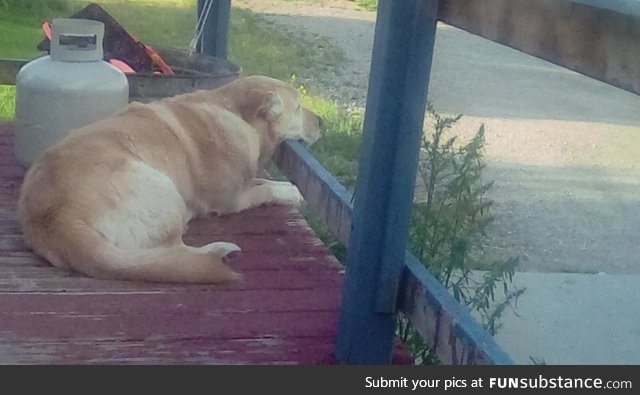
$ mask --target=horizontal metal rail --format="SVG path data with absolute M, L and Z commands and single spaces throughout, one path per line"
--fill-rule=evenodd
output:
M 438 19 L 448 24 L 498 43 L 505 45 L 634 93 L 640 94 L 640 18 L 640 3 L 617 0 L 440 0 Z

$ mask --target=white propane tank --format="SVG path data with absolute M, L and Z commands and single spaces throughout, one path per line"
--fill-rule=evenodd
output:
M 66 18 L 55 18 L 52 23 L 52 35 L 49 55 L 34 60 L 22 67 L 16 79 L 15 156 L 22 167 L 28 168 L 46 148 L 63 138 L 68 131 L 114 115 L 128 105 L 129 92 L 127 78 L 122 72 L 103 60 L 103 50 L 104 24 L 98 21 Z

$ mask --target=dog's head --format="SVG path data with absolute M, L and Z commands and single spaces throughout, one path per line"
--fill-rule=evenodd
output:
M 261 140 L 274 146 L 287 139 L 301 139 L 310 145 L 318 139 L 320 131 L 320 120 L 318 116 L 301 106 L 301 94 L 290 85 L 281 81 L 272 78 L 261 76 L 253 76 L 240 78 L 225 86 L 225 90 L 230 93 L 243 119 L 254 127 L 261 135 Z

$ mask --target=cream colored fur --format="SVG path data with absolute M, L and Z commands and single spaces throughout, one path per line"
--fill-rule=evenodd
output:
M 257 171 L 271 156 L 277 145 L 285 139 L 303 139 L 311 144 L 318 138 L 319 119 L 301 106 L 298 92 L 285 83 L 266 77 L 253 76 L 241 78 L 218 89 L 182 95 L 149 104 L 133 103 L 117 116 L 77 130 L 49 149 L 35 162 L 26 175 L 19 199 L 18 216 L 26 242 L 56 267 L 69 268 L 97 278 L 168 282 L 217 283 L 240 278 L 224 261 L 241 249 L 233 243 L 217 242 L 198 248 L 185 245 L 182 240 L 188 221 L 197 216 L 234 213 L 265 204 L 299 204 L 302 198 L 296 187 L 287 182 L 278 182 L 256 178 Z

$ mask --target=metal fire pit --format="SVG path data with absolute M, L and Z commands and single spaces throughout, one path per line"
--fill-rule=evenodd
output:
M 239 77 L 241 71 L 240 67 L 224 59 L 218 58 L 197 53 L 193 53 L 189 58 L 186 50 L 159 48 L 155 47 L 157 51 L 167 64 L 174 70 L 175 74 L 171 75 L 151 73 L 139 73 L 127 74 L 129 85 L 130 101 L 139 101 L 146 102 L 201 89 L 212 89 L 223 85 Z

